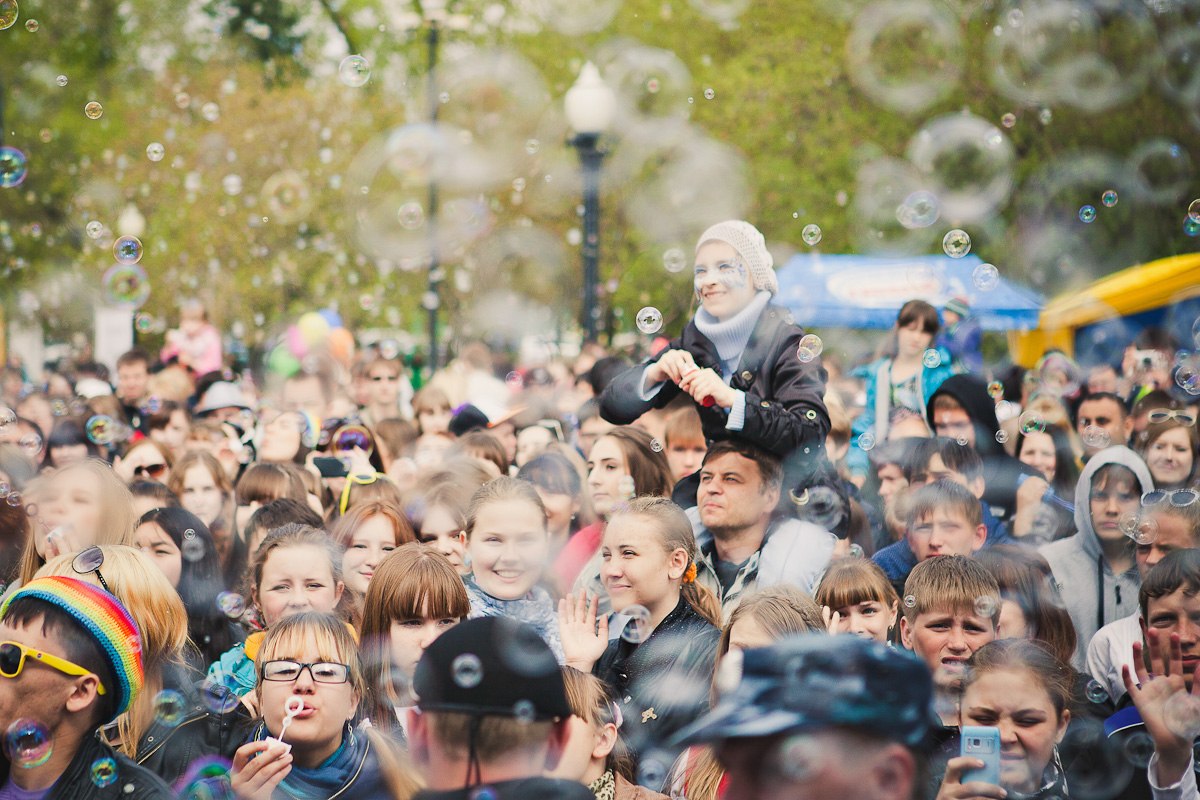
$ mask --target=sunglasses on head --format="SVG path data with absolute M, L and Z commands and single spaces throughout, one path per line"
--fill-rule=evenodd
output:
M 112 593 L 99 568 L 104 564 L 104 552 L 100 546 L 94 545 L 77 554 L 71 562 L 72 568 L 77 574 L 84 575 L 95 573 L 101 585 L 106 592 Z
M 362 486 L 371 485 L 387 477 L 381 473 L 369 473 L 367 474 L 351 474 L 346 476 L 339 503 L 339 511 L 343 516 L 346 512 L 349 502 L 351 488 L 354 484 Z
M 1152 507 L 1164 503 L 1168 503 L 1175 508 L 1183 508 L 1196 503 L 1200 496 L 1197 491 L 1189 489 L 1180 489 L 1176 490 L 1157 490 L 1145 493 L 1141 498 L 1141 507 Z
M 1156 424 L 1160 424 L 1168 421 L 1174 419 L 1184 426 L 1193 426 L 1196 422 L 1196 417 L 1193 415 L 1184 411 L 1169 409 L 1153 409 L 1147 415 L 1147 421 Z
M 134 468 L 133 473 L 136 478 L 149 477 L 156 480 L 164 475 L 169 467 L 164 463 L 156 463 L 158 464 L 140 465 Z
M 29 658 L 68 675 L 75 676 L 94 675 L 92 671 L 67 660 L 13 641 L 0 642 L 0 676 L 7 678 L 14 678 L 20 675 L 26 662 Z M 98 680 L 97 691 L 100 695 L 106 694 L 106 688 Z

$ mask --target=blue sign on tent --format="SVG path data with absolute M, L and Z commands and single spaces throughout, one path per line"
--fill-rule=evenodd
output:
M 972 275 L 982 262 L 976 255 L 955 259 L 943 256 L 880 257 L 810 253 L 795 255 L 777 271 L 780 288 L 776 301 L 791 310 L 800 326 L 809 327 L 887 328 L 892 326 L 902 305 L 910 299 L 922 299 L 940 309 L 946 301 L 956 296 L 967 298 L 973 314 L 984 330 L 1002 331 L 1035 329 L 1038 325 L 1039 313 L 1045 301 L 1037 292 L 1000 277 L 994 288 L 983 290 L 975 286 Z

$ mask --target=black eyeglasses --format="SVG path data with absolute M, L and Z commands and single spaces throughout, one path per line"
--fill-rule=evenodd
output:
M 159 464 L 141 465 L 134 468 L 133 472 L 134 476 L 139 477 L 148 476 L 156 480 L 164 475 L 169 467 L 164 463 L 157 463 Z
M 264 663 L 261 670 L 262 679 L 268 681 L 293 682 L 297 680 L 305 669 L 309 670 L 311 676 L 314 682 L 326 684 L 342 684 L 349 681 L 349 665 L 333 662 L 325 662 L 305 663 L 289 660 L 272 660 Z
M 84 575 L 95 573 L 104 590 L 112 594 L 100 570 L 104 560 L 104 554 L 102 548 L 94 545 L 78 553 L 72 561 L 72 568 L 77 574 Z

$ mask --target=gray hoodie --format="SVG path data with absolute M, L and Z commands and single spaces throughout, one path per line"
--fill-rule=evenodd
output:
M 1071 663 L 1079 671 L 1085 670 L 1088 644 L 1099 628 L 1108 623 L 1129 615 L 1137 609 L 1140 579 L 1135 565 L 1121 575 L 1114 574 L 1103 557 L 1100 543 L 1092 523 L 1090 501 L 1093 477 L 1098 470 L 1109 464 L 1119 464 L 1131 470 L 1137 478 L 1142 493 L 1154 490 L 1153 480 L 1146 465 L 1136 453 L 1124 446 L 1112 446 L 1097 453 L 1088 461 L 1076 485 L 1074 517 L 1077 531 L 1074 535 L 1043 546 L 1040 551 L 1049 563 L 1055 580 L 1077 633 L 1077 647 Z

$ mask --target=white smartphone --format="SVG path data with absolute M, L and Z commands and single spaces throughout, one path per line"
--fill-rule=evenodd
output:
M 1000 737 L 998 728 L 981 726 L 962 726 L 960 733 L 960 756 L 976 758 L 984 762 L 984 768 L 968 770 L 963 774 L 962 783 L 981 782 L 1000 785 Z

